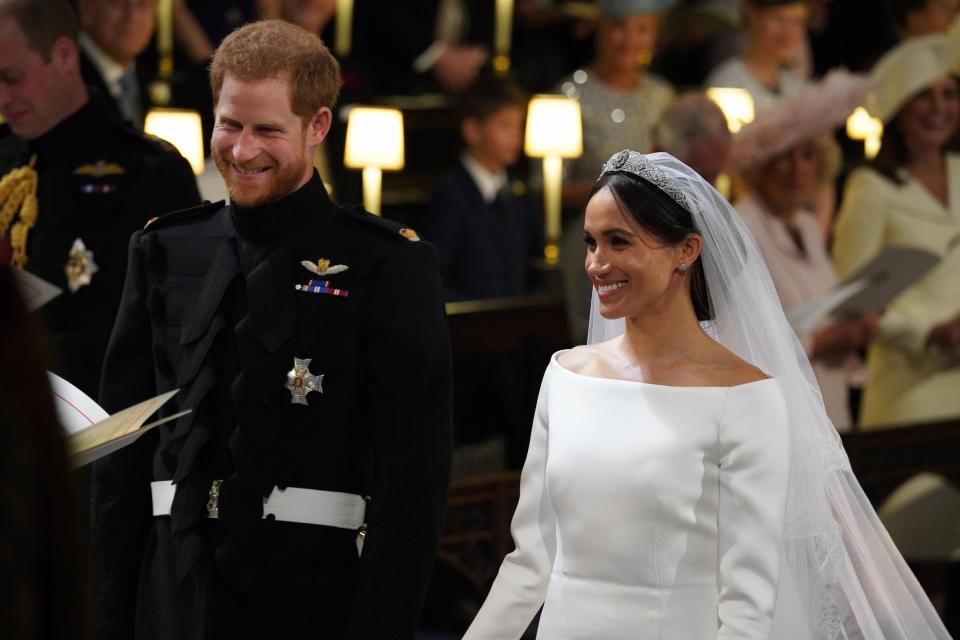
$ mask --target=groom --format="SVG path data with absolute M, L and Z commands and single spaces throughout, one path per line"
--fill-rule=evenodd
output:
M 311 160 L 328 131 L 341 81 L 338 64 L 317 36 L 281 21 L 247 24 L 224 40 L 211 62 L 211 78 L 216 120 L 211 149 L 232 200 L 162 216 L 133 236 L 123 298 L 105 361 L 101 401 L 114 412 L 159 391 L 180 388 L 175 409 L 193 411 L 97 464 L 93 473 L 93 572 L 100 638 L 175 640 L 210 638 L 413 638 L 429 578 L 448 485 L 451 440 L 449 347 L 434 249 L 412 230 L 330 200 Z

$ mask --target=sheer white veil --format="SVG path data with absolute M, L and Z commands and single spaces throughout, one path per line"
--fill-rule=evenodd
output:
M 786 319 L 759 247 L 730 204 L 694 171 L 665 152 L 647 155 L 622 150 L 607 162 L 602 173 L 617 172 L 642 178 L 665 192 L 693 215 L 693 226 L 703 238 L 702 260 L 713 317 L 703 328 L 728 349 L 780 381 L 790 418 L 790 470 L 779 588 L 771 636 L 777 640 L 921 640 L 950 638 L 940 619 L 888 535 L 853 474 L 838 435 L 825 412 L 820 391 L 803 348 Z M 588 343 L 601 342 L 623 334 L 623 320 L 606 320 L 599 314 L 597 297 L 594 291 Z

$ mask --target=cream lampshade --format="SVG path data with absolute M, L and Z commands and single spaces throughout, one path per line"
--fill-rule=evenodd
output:
M 145 132 L 165 140 L 173 145 L 189 162 L 195 175 L 201 175 L 204 171 L 203 139 L 200 114 L 195 111 L 179 109 L 163 108 L 155 108 L 148 112 L 145 119 L 144 128 Z
M 363 169 L 363 183 L 364 205 L 367 210 L 378 215 L 381 213 L 381 194 L 382 170 L 401 170 L 404 166 L 404 141 L 402 112 L 395 109 L 364 107 L 356 107 L 350 110 L 347 128 L 344 161 L 346 168 Z
M 543 158 L 543 178 L 546 246 L 543 253 L 548 264 L 556 264 L 559 259 L 559 241 L 561 230 L 561 208 L 562 158 L 578 158 L 582 153 L 582 127 L 580 105 L 576 100 L 554 95 L 537 95 L 531 99 L 528 108 L 525 137 L 525 152 L 528 156 Z
M 706 90 L 706 95 L 718 105 L 726 118 L 729 131 L 734 134 L 739 131 L 742 126 L 754 120 L 755 114 L 754 102 L 749 92 L 741 88 L 719 87 L 711 87 Z

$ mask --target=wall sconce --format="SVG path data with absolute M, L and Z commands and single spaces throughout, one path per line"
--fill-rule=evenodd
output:
M 864 140 L 865 154 L 867 159 L 875 158 L 880 149 L 882 135 L 884 127 L 883 122 L 877 118 L 872 117 L 864 107 L 858 107 L 848 118 L 846 122 L 846 133 L 851 140 Z
M 404 166 L 404 148 L 403 117 L 401 112 L 395 109 L 364 107 L 355 107 L 349 112 L 344 155 L 344 163 L 347 168 L 362 169 L 364 207 L 373 214 L 381 215 L 381 196 L 382 170 L 401 170 Z
M 554 265 L 559 262 L 559 241 L 561 230 L 561 208 L 562 158 L 578 158 L 582 153 L 582 127 L 580 105 L 576 100 L 554 95 L 536 95 L 530 101 L 527 114 L 525 137 L 525 152 L 528 156 L 543 158 L 543 179 L 545 222 L 545 242 L 544 254 L 547 264 Z
M 755 106 L 751 95 L 746 89 L 723 87 L 711 87 L 706 90 L 707 97 L 715 102 L 723 112 L 726 119 L 728 128 L 731 133 L 737 133 L 742 126 L 753 121 L 755 116 Z
M 165 140 L 173 145 L 189 162 L 195 175 L 201 175 L 204 171 L 203 139 L 200 115 L 196 111 L 179 109 L 163 108 L 151 109 L 146 116 L 144 126 L 145 132 Z

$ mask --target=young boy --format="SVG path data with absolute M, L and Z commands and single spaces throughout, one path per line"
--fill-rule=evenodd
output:
M 435 244 L 439 254 L 445 297 L 448 301 L 512 296 L 530 293 L 532 286 L 530 263 L 532 258 L 542 255 L 542 225 L 538 211 L 529 198 L 514 192 L 506 170 L 518 160 L 523 145 L 523 127 L 527 98 L 514 83 L 501 78 L 483 78 L 473 85 L 462 97 L 461 134 L 466 145 L 459 165 L 443 182 L 436 192 L 418 228 L 426 239 Z

